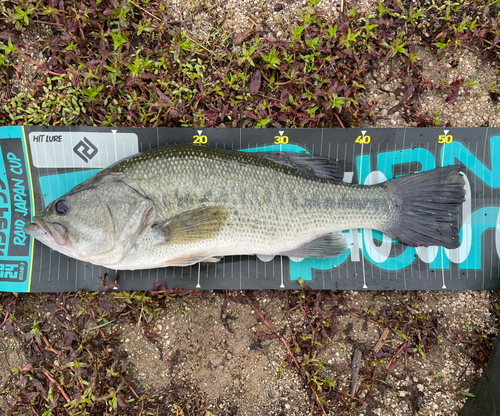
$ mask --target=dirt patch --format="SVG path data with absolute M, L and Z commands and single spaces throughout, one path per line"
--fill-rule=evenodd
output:
M 352 375 L 351 361 L 355 350 L 360 349 L 363 355 L 363 366 L 355 394 L 361 404 L 354 414 L 359 415 L 414 415 L 416 405 L 422 414 L 456 415 L 467 398 L 455 392 L 471 390 L 482 373 L 480 352 L 457 341 L 481 333 L 492 341 L 496 334 L 495 324 L 489 311 L 490 296 L 489 292 L 353 292 L 342 293 L 342 301 L 325 308 L 331 311 L 346 304 L 350 313 L 337 313 L 336 335 L 326 342 L 315 357 L 322 365 L 317 374 L 332 381 L 334 391 L 351 391 Z M 127 353 L 141 383 L 153 392 L 171 389 L 176 380 L 184 380 L 196 387 L 211 405 L 210 410 L 216 414 L 255 415 L 308 414 L 307 383 L 296 371 L 280 339 L 266 339 L 269 329 L 250 306 L 240 302 L 241 292 L 235 292 L 227 299 L 224 294 L 209 293 L 200 300 L 176 300 L 155 319 L 153 329 L 158 336 L 154 341 L 147 341 L 140 327 L 131 323 L 120 327 L 122 347 Z M 380 318 L 389 308 L 396 314 L 412 314 L 413 318 L 437 316 L 444 327 L 431 345 L 423 339 L 420 352 L 413 348 L 393 359 L 383 351 L 396 351 L 415 342 L 405 337 L 403 327 L 391 329 L 380 357 L 373 356 L 373 349 L 385 327 Z M 299 309 L 287 315 L 284 299 L 257 295 L 255 302 L 262 314 L 292 346 L 291 330 L 309 325 Z M 380 391 L 380 400 L 372 395 L 374 387 Z M 303 365 L 304 357 L 296 359 Z
M 431 89 L 426 89 L 419 93 L 418 89 L 414 94 L 421 112 L 431 115 L 434 125 L 443 125 L 456 127 L 481 126 L 500 126 L 500 108 L 493 92 L 498 79 L 495 70 L 491 64 L 482 60 L 479 53 L 467 49 L 454 52 L 439 58 L 427 48 L 420 48 L 416 51 L 417 61 L 422 67 L 422 77 L 426 82 L 435 86 Z M 399 68 L 387 66 L 385 62 L 380 62 L 378 67 L 368 78 L 368 90 L 367 95 L 376 102 L 377 123 L 367 123 L 366 127 L 411 127 L 413 123 L 409 117 L 410 111 L 403 105 L 405 94 L 412 84 L 405 82 L 404 76 L 400 78 L 393 76 Z M 451 84 L 460 79 L 465 85 L 457 89 L 458 96 L 451 102 L 446 101 L 452 91 Z
M 40 25 L 33 25 L 20 33 L 18 41 L 24 47 L 20 48 L 14 63 L 16 67 L 16 72 L 15 76 L 10 77 L 8 84 L 5 98 L 12 97 L 19 94 L 27 94 L 33 89 L 33 85 L 37 80 L 40 81 L 45 73 L 42 68 L 46 66 L 47 60 L 44 50 L 43 43 L 46 43 L 52 34 L 46 26 Z
M 211 411 L 225 411 L 240 415 L 277 415 L 283 412 L 290 415 L 301 415 L 307 412 L 307 394 L 298 375 L 292 369 L 281 366 L 286 358 L 279 340 L 255 340 L 255 334 L 265 329 L 250 306 L 233 303 L 228 304 L 221 296 L 211 293 L 202 300 L 188 300 L 173 303 L 171 307 L 161 313 L 155 320 L 153 329 L 158 336 L 154 342 L 146 341 L 141 328 L 133 324 L 120 326 L 122 347 L 127 353 L 142 383 L 152 391 L 167 389 L 179 379 L 186 380 L 197 387 L 211 405 Z M 263 299 L 266 312 L 279 322 L 285 320 L 278 301 Z
M 16 391 L 11 389 L 14 380 L 19 380 L 19 375 L 17 370 L 25 367 L 29 363 L 24 356 L 22 348 L 17 341 L 7 337 L 0 339 L 0 387 L 1 397 L 8 402 L 13 402 L 16 398 Z

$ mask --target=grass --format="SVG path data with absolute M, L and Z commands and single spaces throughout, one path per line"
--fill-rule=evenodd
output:
M 401 77 L 410 93 L 401 101 L 409 110 L 407 117 L 417 125 L 433 125 L 433 116 L 422 111 L 417 95 L 427 89 L 438 88 L 450 91 L 446 101 L 457 99 L 459 88 L 469 89 L 475 82 L 457 79 L 450 83 L 436 84 L 424 78 L 417 58 L 417 49 L 425 45 L 442 57 L 456 47 L 476 49 L 499 70 L 500 48 L 497 41 L 499 4 L 496 0 L 482 1 L 404 1 L 394 0 L 380 1 L 377 12 L 364 18 L 354 8 L 332 21 L 315 12 L 316 0 L 292 24 L 283 27 L 283 34 L 277 39 L 254 28 L 235 35 L 216 20 L 208 35 L 208 43 L 200 43 L 185 29 L 179 26 L 162 3 L 117 3 L 106 0 L 96 3 L 85 0 L 78 9 L 69 3 L 61 7 L 44 0 L 13 0 L 0 3 L 0 14 L 6 27 L 0 45 L 0 82 L 5 89 L 0 105 L 0 124 L 130 126 L 261 127 L 308 127 L 360 125 L 366 119 L 376 120 L 372 102 L 365 86 L 366 78 L 380 61 L 403 68 L 395 77 Z M 27 90 L 17 94 L 12 94 L 11 81 L 23 75 L 23 66 L 33 64 L 38 68 L 37 77 Z M 30 45 L 41 52 L 41 63 L 29 56 L 20 34 L 36 30 L 41 35 Z M 190 7 L 213 13 L 207 4 L 195 2 Z
M 43 315 L 32 317 L 31 311 L 18 310 L 27 295 L 2 294 L 3 335 L 18 342 L 29 361 L 23 368 L 11 367 L 12 377 L 4 393 L 21 388 L 14 396 L 15 400 L 4 400 L 0 405 L 5 414 L 15 415 L 28 413 L 48 416 L 68 414 L 81 415 L 118 415 L 135 414 L 140 415 L 173 414 L 162 412 L 169 406 L 181 415 L 187 403 L 199 414 L 206 414 L 203 397 L 180 380 L 172 387 L 172 391 L 159 397 L 140 387 L 132 387 L 135 382 L 133 372 L 118 344 L 118 338 L 115 334 L 117 323 L 131 320 L 142 326 L 145 336 L 154 343 L 153 320 L 158 311 L 167 307 L 170 300 L 176 297 L 195 297 L 201 295 L 194 291 L 167 290 L 160 287 L 158 291 L 126 293 L 92 293 L 83 291 L 74 294 L 38 296 L 34 309 L 44 311 Z
M 368 308 L 357 310 L 350 305 L 341 292 L 327 291 L 316 291 L 305 288 L 301 291 L 286 291 L 271 295 L 279 298 L 286 314 L 289 318 L 285 328 L 275 328 L 270 317 L 265 317 L 258 308 L 252 292 L 246 293 L 246 299 L 270 331 L 255 334 L 256 339 L 279 339 L 285 348 L 288 358 L 280 363 L 277 377 L 283 376 L 285 362 L 299 374 L 311 398 L 311 414 L 353 414 L 352 410 L 380 407 L 388 391 L 394 388 L 395 381 L 414 379 L 409 366 L 409 360 L 416 360 L 418 355 L 425 361 L 432 346 L 441 344 L 444 339 L 462 345 L 471 361 L 479 367 L 486 366 L 494 340 L 469 327 L 458 334 L 443 326 L 440 312 L 421 312 L 421 299 L 418 292 L 398 292 L 402 306 L 384 306 L 380 309 Z M 325 362 L 326 353 L 333 344 L 337 342 L 350 362 L 355 351 L 349 349 L 359 349 L 363 355 L 354 396 L 337 380 L 346 370 L 340 372 Z M 368 331 L 368 323 L 379 327 L 380 334 L 388 327 L 392 333 L 379 351 L 374 352 L 375 339 L 364 345 L 352 339 L 352 323 L 344 327 L 340 323 L 343 317 L 349 316 L 360 321 L 362 330 Z M 422 395 L 415 382 L 408 387 L 404 400 L 416 415 L 420 410 L 419 399 Z M 492 292 L 492 311 L 497 311 L 498 293 Z M 434 374 L 432 378 L 442 378 L 443 374 Z M 466 392 L 460 390 L 457 394 L 467 396 Z M 350 378 L 351 369 L 347 369 Z M 297 313 L 302 318 L 297 320 Z

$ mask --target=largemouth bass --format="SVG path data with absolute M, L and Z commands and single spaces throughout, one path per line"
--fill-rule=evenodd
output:
M 25 231 L 48 246 L 73 258 L 119 270 L 148 269 L 169 266 L 187 266 L 201 261 L 214 262 L 227 255 L 277 255 L 324 258 L 338 255 L 348 248 L 343 236 L 333 232 L 355 228 L 369 228 L 379 230 L 407 245 L 416 246 L 436 245 L 454 249 L 459 246 L 459 208 L 464 199 L 464 180 L 461 174 L 462 166 L 449 166 L 422 173 L 412 174 L 372 186 L 343 184 L 341 172 L 325 158 L 296 154 L 254 154 L 193 145 L 177 145 L 152 150 L 129 157 L 103 170 L 62 197 L 54 201 L 25 225 Z

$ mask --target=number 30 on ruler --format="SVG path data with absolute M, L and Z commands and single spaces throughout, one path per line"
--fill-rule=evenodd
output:
M 289 140 L 288 136 L 276 136 L 273 138 L 277 139 L 274 141 L 274 144 L 288 144 Z

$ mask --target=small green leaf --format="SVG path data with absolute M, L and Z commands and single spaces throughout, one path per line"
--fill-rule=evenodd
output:
M 129 37 L 125 34 L 121 32 L 117 32 L 119 33 L 111 33 L 111 35 L 114 41 L 114 50 L 116 50 L 120 47 L 127 42 L 128 38 Z

